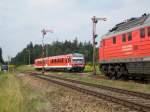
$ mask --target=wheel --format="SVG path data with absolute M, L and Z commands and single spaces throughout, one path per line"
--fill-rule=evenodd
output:
M 84 67 L 83 69 L 82 67 L 80 72 L 83 72 L 84 71 Z
M 128 74 L 128 73 L 127 69 L 123 66 L 121 67 L 122 75 L 120 78 L 124 80 L 128 80 L 129 79 Z
M 115 66 L 110 65 L 108 68 L 108 77 L 113 80 L 117 79 L 116 78 L 115 74 L 116 76 L 116 73 L 114 67 Z
M 129 80 L 129 77 L 127 75 L 123 75 L 121 78 L 121 79 L 127 81 L 125 80 Z
M 83 72 L 84 69 L 83 68 L 79 68 L 78 72 Z
M 62 69 L 66 72 L 68 72 L 67 68 Z
M 120 79 L 122 77 L 123 73 L 124 70 L 122 69 L 124 68 L 118 65 L 115 67 L 116 75 L 116 79 Z
M 106 65 L 102 65 L 101 70 L 104 74 L 106 76 L 108 76 L 108 67 Z

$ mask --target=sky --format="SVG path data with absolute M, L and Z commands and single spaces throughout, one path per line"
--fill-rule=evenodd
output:
M 45 37 L 44 42 L 49 44 L 56 40 L 61 41 L 68 40 L 72 40 L 77 37 L 79 41 L 92 41 L 92 23 L 91 18 L 94 16 L 99 17 L 103 17 L 107 18 L 107 21 L 100 21 L 97 25 L 97 30 L 98 38 L 95 40 L 99 42 L 102 36 L 103 35 L 116 24 L 132 17 L 138 17 L 145 13 L 150 13 L 150 9 L 149 4 L 150 4 L 150 0 L 0 0 L 0 46 L 3 50 L 3 56 L 6 61 L 8 56 L 13 57 L 24 48 L 28 45 L 31 40 L 35 44 L 41 44 L 42 38 L 41 31 L 43 28 L 53 30 L 53 33 L 48 33 Z

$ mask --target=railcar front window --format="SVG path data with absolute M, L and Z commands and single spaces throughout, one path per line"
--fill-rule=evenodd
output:
M 73 63 L 81 64 L 85 61 L 83 59 L 73 59 Z

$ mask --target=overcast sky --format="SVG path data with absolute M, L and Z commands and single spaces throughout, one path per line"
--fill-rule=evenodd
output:
M 41 33 L 41 29 L 45 28 L 48 29 L 52 29 L 55 33 L 50 33 L 46 35 L 45 43 L 50 43 L 56 40 L 61 41 L 66 40 L 72 40 L 76 37 L 82 41 L 87 41 L 92 40 L 91 38 L 92 24 L 91 17 L 94 15 L 98 17 L 106 17 L 108 20 L 104 22 L 102 21 L 97 24 L 97 32 L 99 36 L 96 41 L 99 41 L 102 35 L 106 33 L 111 28 L 116 24 L 129 18 L 141 16 L 144 13 L 150 13 L 150 0 L 0 0 L 0 46 L 3 50 L 3 55 L 6 60 L 8 55 L 13 57 L 24 48 L 31 40 L 35 44 L 40 44 L 42 38 Z

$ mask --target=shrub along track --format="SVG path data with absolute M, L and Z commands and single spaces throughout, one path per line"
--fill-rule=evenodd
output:
M 148 94 L 136 92 L 129 91 L 121 89 L 119 89 L 111 87 L 99 85 L 83 82 L 75 80 L 68 79 L 61 77 L 54 76 L 50 75 L 41 75 L 38 73 L 29 73 L 33 76 L 49 81 L 63 86 L 68 87 L 75 90 L 92 95 L 105 100 L 114 102 L 130 108 L 131 109 L 137 110 L 141 112 L 150 112 L 150 95 Z

